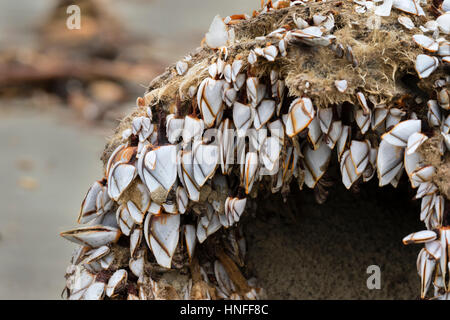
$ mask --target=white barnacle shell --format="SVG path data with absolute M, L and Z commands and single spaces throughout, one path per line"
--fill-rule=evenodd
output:
M 356 6 L 355 9 L 356 12 L 362 14 L 366 12 L 367 10 L 365 6 Z
M 439 240 L 434 240 L 436 241 L 430 241 L 425 243 L 425 248 L 424 248 L 430 256 L 431 257 L 435 260 L 439 260 L 441 256 L 442 252 L 442 249 L 441 244 Z
M 379 187 L 389 184 L 403 168 L 403 147 L 395 146 L 383 139 L 380 144 L 377 157 L 377 170 L 379 181 Z
M 154 125 L 151 122 L 151 118 L 142 116 L 133 119 L 132 124 L 132 131 L 134 135 L 139 135 L 139 141 L 144 141 L 148 139 L 151 136 L 155 129 Z M 150 107 L 149 110 L 151 110 Z
M 261 102 L 257 108 L 254 117 L 253 124 L 258 131 L 264 125 L 268 122 L 275 112 L 275 100 L 265 99 L 261 101 Z
M 108 195 L 106 188 L 101 181 L 96 181 L 90 188 L 87 193 L 82 203 L 80 213 L 78 219 L 78 223 L 86 223 L 97 217 L 101 216 L 106 212 L 111 209 L 113 203 Z
M 391 128 L 400 122 L 402 117 L 406 114 L 406 112 L 401 110 L 402 109 L 395 108 L 391 108 L 390 107 L 389 112 L 386 117 L 386 120 L 385 125 L 386 129 L 390 129 Z
M 84 294 L 83 299 L 88 300 L 99 300 L 103 299 L 105 292 L 105 288 L 106 284 L 102 282 L 95 281 L 89 286 Z
M 265 95 L 266 87 L 263 83 L 260 83 L 259 79 L 255 77 L 250 77 L 246 79 L 247 91 L 247 96 L 251 102 L 251 106 L 255 107 L 261 102 Z
M 178 61 L 176 64 L 176 70 L 179 76 L 180 75 L 184 75 L 186 72 L 188 68 L 188 63 L 184 61 Z
M 388 16 L 390 15 L 394 0 L 385 0 L 381 6 L 376 7 L 375 12 L 376 15 L 381 16 Z
M 164 202 L 169 192 L 172 188 L 177 177 L 177 164 L 176 157 L 177 147 L 174 145 L 166 145 L 164 146 L 159 146 L 155 147 L 151 146 L 146 146 L 142 151 L 142 155 L 138 161 L 138 171 L 141 179 L 149 189 L 152 200 L 160 204 Z
M 439 260 L 443 279 L 445 279 L 447 273 L 448 255 L 448 250 L 450 239 L 450 230 L 448 226 L 444 227 L 440 227 L 440 240 L 442 251 L 442 255 L 440 261 Z
M 327 134 L 330 128 L 333 116 L 333 112 L 332 108 L 320 108 L 318 111 L 318 118 L 320 126 L 321 129 L 324 134 Z
M 194 162 L 193 165 L 194 179 L 197 186 L 202 187 L 206 182 L 206 181 L 212 177 L 218 165 L 219 159 L 219 146 L 212 144 L 205 144 L 200 141 L 195 141 L 192 147 L 193 157 Z
M 438 127 L 441 126 L 442 118 L 441 111 L 439 106 L 436 100 L 430 100 L 427 102 L 428 108 L 428 112 L 427 116 L 428 118 L 428 122 L 430 126 Z
M 450 0 L 444 0 L 441 5 L 441 9 L 445 12 L 450 12 Z
M 231 67 L 231 79 L 234 83 L 235 82 L 239 79 L 237 79 L 243 65 L 243 61 L 240 59 L 235 59 L 232 64 Z
M 140 226 L 143 222 L 144 216 L 150 207 L 151 202 L 150 199 L 150 195 L 147 188 L 144 184 L 140 183 L 136 185 L 135 194 L 139 200 L 136 204 L 133 200 L 128 200 L 124 205 L 127 209 L 134 222 Z
M 146 216 L 144 227 L 144 233 L 147 244 L 152 251 L 158 264 L 166 268 L 170 268 L 173 255 L 177 246 L 179 238 L 180 219 L 180 215 L 162 214 L 158 216 L 150 215 Z
M 129 138 L 132 134 L 132 129 L 128 128 L 129 129 L 125 129 L 122 133 L 122 140 L 128 140 Z
M 386 107 L 385 105 L 379 105 L 374 108 L 373 113 L 372 121 L 371 126 L 373 130 L 377 129 L 378 128 L 384 123 L 389 111 Z
M 134 165 L 122 163 L 118 162 L 112 166 L 108 179 L 108 192 L 111 199 L 117 200 L 134 179 L 137 175 L 135 166 Z
M 273 84 L 272 85 L 272 96 L 278 103 L 276 109 L 276 113 L 278 117 L 284 100 L 284 94 L 286 86 L 285 85 L 285 81 L 280 79 Z
M 163 209 L 165 213 L 175 214 L 179 214 L 177 206 L 176 201 L 170 200 L 166 200 L 166 202 L 161 206 Z
M 181 151 L 180 156 L 178 168 L 178 173 L 180 180 L 184 187 L 189 198 L 193 201 L 199 201 L 200 193 L 200 187 L 196 184 L 194 175 L 193 160 L 193 156 L 191 151 Z
M 213 209 L 212 205 L 208 205 L 207 208 L 207 214 L 200 219 L 199 224 L 200 226 L 197 227 L 197 231 L 199 231 L 199 228 L 204 230 L 205 232 L 206 237 L 208 237 L 220 229 L 222 226 L 220 222 L 218 214 Z M 205 221 L 208 221 L 207 225 L 206 225 Z
M 432 280 L 432 275 L 436 265 L 436 261 L 434 259 L 430 259 L 428 252 L 423 248 L 419 254 L 417 262 L 418 270 L 421 280 L 421 299 L 425 298 L 427 292 Z M 443 275 L 447 272 L 443 271 Z
M 272 69 L 270 73 L 270 79 L 271 85 L 273 85 L 279 80 L 279 76 L 280 76 L 278 71 L 274 69 Z
M 136 255 L 136 257 L 131 257 L 129 261 L 129 266 L 130 270 L 136 277 L 140 278 L 144 273 L 144 267 L 145 255 L 144 250 L 139 250 Z M 149 214 L 147 217 L 150 216 Z
M 305 169 L 305 184 L 310 188 L 314 188 L 316 184 L 320 179 L 327 169 L 328 163 L 331 157 L 331 149 L 325 144 L 321 144 L 317 150 L 314 150 L 306 144 L 303 150 L 304 157 L 303 162 Z
M 171 144 L 175 144 L 178 140 L 182 135 L 184 128 L 184 118 L 177 118 L 175 114 L 169 114 L 166 118 L 166 132 L 168 140 Z
M 364 94 L 361 92 L 357 92 L 356 97 L 357 95 L 357 99 L 364 113 L 364 115 L 366 115 L 370 113 L 370 110 L 366 99 Z
M 205 36 L 205 40 L 208 47 L 215 49 L 226 46 L 230 43 L 229 42 L 234 40 L 232 28 L 230 31 L 227 26 L 219 15 L 216 15 L 213 20 L 209 28 L 208 32 Z
M 233 294 L 236 290 L 235 286 L 233 282 L 229 276 L 226 270 L 223 265 L 218 261 L 220 260 L 216 260 L 214 263 L 214 274 L 219 286 L 218 288 L 220 293 L 224 294 L 226 298 L 227 298 Z
M 128 147 L 124 144 L 117 147 L 111 155 L 108 161 L 106 168 L 106 175 L 108 178 L 108 183 L 107 188 L 109 197 L 115 200 L 117 200 L 123 192 L 133 180 L 136 176 L 136 171 L 134 166 L 132 163 L 133 156 L 136 154 L 137 148 L 135 147 Z
M 157 215 L 161 214 L 162 210 L 162 205 L 155 203 L 157 202 L 152 202 L 148 211 L 150 214 Z
M 369 163 L 370 149 L 371 151 L 370 145 L 368 141 L 362 141 L 352 140 L 351 144 L 350 145 L 350 157 L 355 168 L 355 172 L 359 175 L 363 173 Z
M 281 55 L 281 56 L 285 57 L 287 56 L 287 52 L 288 36 L 284 36 L 278 43 L 278 48 Z M 290 33 L 289 31 L 289 35 L 290 37 Z
M 186 207 L 187 209 L 189 199 L 187 194 L 184 188 L 180 186 L 178 186 L 176 192 L 176 200 L 177 206 L 179 213 L 184 214 L 186 211 Z
M 430 52 L 434 52 L 433 53 L 438 51 L 439 47 L 438 43 L 432 38 L 429 37 L 421 34 L 415 34 L 417 35 L 413 35 L 413 39 L 416 44 L 422 48 Z
M 215 80 L 211 78 L 207 78 L 202 81 L 199 87 L 197 95 L 197 103 L 200 109 L 206 128 L 213 126 L 215 120 L 218 115 L 222 110 L 223 105 L 222 96 L 222 91 L 225 80 Z
M 99 261 L 102 269 L 106 270 L 110 268 L 115 258 L 115 254 L 112 252 L 110 252 Z
M 233 124 L 231 120 L 227 118 L 221 123 L 219 127 L 218 136 L 220 152 L 220 163 L 222 170 L 222 174 L 228 174 L 232 168 L 231 164 L 233 163 L 234 147 L 234 135 Z
M 264 139 L 260 149 L 260 156 L 265 168 L 270 172 L 272 172 L 277 164 L 279 163 L 279 159 L 281 151 L 281 146 L 277 137 L 271 136 Z
M 276 46 L 272 45 L 268 46 L 263 49 L 263 56 L 269 61 L 274 61 L 276 57 L 278 54 L 278 50 Z
M 196 235 L 199 242 L 199 243 L 203 243 L 207 238 L 208 236 L 212 234 L 219 229 L 220 229 L 221 225 L 218 217 L 214 212 L 211 205 L 208 204 L 206 207 L 206 214 L 203 215 L 198 221 L 197 227 L 196 230 Z
M 231 107 L 236 100 L 238 91 L 232 87 L 227 83 L 224 85 L 223 96 L 223 100 L 229 108 L 230 107 Z
M 425 196 L 432 195 L 437 192 L 437 188 L 435 184 L 431 182 L 427 182 L 429 183 L 424 183 L 419 185 L 415 198 L 415 199 L 419 199 Z
M 447 89 L 448 88 L 442 88 L 437 94 L 438 102 L 441 108 L 445 109 L 446 110 L 450 110 L 450 104 L 449 93 Z
M 257 153 L 255 152 L 248 152 L 245 157 L 245 162 L 242 167 L 243 167 L 242 177 L 241 181 L 245 190 L 245 194 L 249 194 L 255 181 L 257 175 L 257 171 L 259 166 L 259 158 Z
M 232 81 L 232 68 L 230 64 L 226 64 L 224 67 L 223 75 L 225 80 L 227 83 L 231 83 Z
M 417 188 L 418 184 L 415 179 L 413 181 L 412 176 L 415 172 L 416 170 L 420 169 L 421 157 L 419 153 L 413 153 L 409 154 L 405 152 L 404 155 L 404 164 L 405 170 L 410 180 L 412 188 Z
M 217 76 L 221 77 L 223 76 L 223 72 L 225 67 L 225 61 L 223 60 L 219 57 L 216 62 Z
M 441 132 L 445 134 L 446 134 L 450 133 L 450 113 L 443 122 L 442 125 Z
M 76 285 L 72 285 L 73 287 L 69 286 L 71 293 L 69 297 L 69 300 L 79 300 L 83 298 L 85 293 L 92 283 L 94 283 L 95 279 L 95 274 L 92 273 L 86 269 L 80 269 L 82 270 L 77 273 L 75 271 L 75 281 L 74 281 Z
M 333 149 L 336 144 L 341 136 L 343 127 L 342 125 L 342 121 L 338 120 L 339 121 L 334 121 L 332 122 L 328 131 L 326 134 L 326 140 L 325 140 L 330 149 Z
M 355 113 L 355 119 L 357 124 L 360 129 L 362 134 L 365 134 L 368 130 L 370 126 L 371 122 L 372 112 L 371 113 L 370 109 L 368 113 L 365 113 L 363 109 L 357 109 Z
M 233 105 L 233 122 L 237 130 L 238 137 L 239 136 L 244 136 L 248 128 L 252 125 L 254 117 L 254 113 L 252 107 L 249 105 L 241 103 L 236 101 Z
M 436 24 L 437 22 L 440 31 L 445 34 L 450 34 L 450 12 L 447 12 L 441 15 L 436 19 Z
M 339 92 L 344 93 L 346 91 L 347 87 L 347 81 L 345 80 L 336 80 L 334 83 L 336 87 Z
M 197 241 L 196 232 L 196 228 L 194 225 L 188 224 L 184 226 L 184 236 L 187 250 L 189 257 L 190 260 L 192 260 L 194 254 L 195 246 Z
M 210 75 L 210 76 L 212 79 L 216 78 L 216 77 L 218 74 L 218 68 L 217 63 L 213 63 L 208 67 L 208 71 Z
M 112 297 L 114 295 L 123 288 L 125 287 L 127 280 L 128 275 L 127 271 L 123 269 L 118 269 L 120 270 L 115 271 L 111 277 L 110 278 L 107 285 L 106 286 L 106 294 L 108 297 Z
M 442 137 L 443 135 L 445 145 L 448 151 L 449 149 L 450 151 L 450 134 L 448 133 L 441 132 Z
M 130 255 L 131 257 L 135 257 L 137 253 L 137 251 L 141 243 L 142 239 L 143 232 L 142 231 L 142 226 L 138 226 L 137 228 L 136 226 L 130 234 Z
M 125 205 L 120 205 L 116 212 L 116 217 L 117 223 L 120 228 L 120 229 L 124 235 L 129 236 L 132 229 L 134 225 L 134 220 L 129 211 L 127 206 Z
M 366 182 L 371 180 L 375 174 L 376 170 L 376 161 L 378 152 L 378 148 L 376 147 L 370 147 L 368 158 L 369 158 L 369 162 L 367 166 L 362 175 L 363 177 L 363 181 Z
M 325 20 L 322 21 L 322 25 L 325 29 L 327 31 L 331 31 L 333 29 L 335 25 L 335 22 L 334 15 L 331 13 L 327 15 Z
M 306 128 L 311 122 L 315 116 L 315 111 L 312 103 L 310 99 L 305 97 L 306 98 L 298 98 L 292 102 L 289 108 L 289 113 L 283 117 L 283 121 L 286 129 L 286 133 L 289 137 L 293 137 Z
M 120 230 L 111 227 L 103 226 L 89 226 L 87 227 L 82 227 L 66 231 L 61 233 L 61 236 L 71 241 L 82 245 L 91 247 L 95 248 L 103 246 L 112 242 L 116 242 L 119 238 L 121 234 Z
M 393 127 L 390 131 L 382 135 L 381 138 L 392 145 L 402 147 L 406 147 L 408 142 L 408 138 L 414 133 L 420 132 L 421 128 L 421 120 L 407 120 L 401 122 Z
M 337 142 L 337 149 L 338 161 L 341 161 L 341 158 L 348 144 L 348 142 L 350 139 L 351 130 L 350 126 L 344 125 L 342 128 L 341 134 Z
M 421 168 L 412 173 L 411 178 L 411 180 L 415 182 L 417 184 L 425 183 L 426 182 L 430 182 L 436 170 L 434 166 L 429 165 Z
M 239 91 L 242 87 L 246 81 L 246 74 L 244 73 L 239 73 L 236 77 L 235 81 L 233 81 L 233 85 L 235 89 L 235 90 Z
M 409 30 L 411 30 L 415 28 L 415 26 L 411 19 L 409 17 L 405 16 L 399 16 L 398 18 L 398 22 L 402 25 Z
M 402 11 L 408 13 L 415 15 L 423 16 L 425 14 L 418 1 L 416 0 L 394 0 L 392 5 L 393 7 Z
M 361 175 L 356 172 L 356 169 L 350 155 L 350 150 L 346 150 L 342 155 L 340 159 L 340 169 L 343 183 L 346 188 L 349 189 L 353 184 L 360 176 Z
M 319 123 L 318 117 L 314 117 L 308 126 L 308 139 L 309 141 L 312 145 L 314 150 L 315 150 L 321 145 L 322 141 L 323 134 Z
M 415 68 L 420 78 L 426 78 L 432 74 L 437 68 L 439 64 L 439 60 L 435 57 L 430 56 L 423 54 L 419 54 L 416 59 L 415 66 Z
M 340 58 L 342 58 L 344 55 L 344 48 L 342 44 L 338 43 L 334 43 L 330 45 L 330 49 L 335 52 L 336 55 Z
M 208 217 L 209 216 L 204 215 L 200 220 L 199 218 L 196 230 L 196 235 L 199 242 L 199 243 L 203 243 L 207 238 L 207 231 L 210 221 Z
M 257 55 L 255 51 L 252 48 L 252 51 L 251 49 L 247 58 L 248 62 L 248 63 L 252 65 L 256 63 L 257 59 Z
M 285 34 L 286 30 L 286 29 L 282 27 L 283 28 L 279 28 L 269 33 L 266 37 L 274 37 L 279 38 L 283 36 Z
M 293 16 L 293 20 L 297 27 L 297 28 L 302 29 L 309 27 L 309 26 L 308 22 L 301 18 L 302 17 L 297 17 L 295 13 Z
M 300 40 L 298 41 L 316 39 L 322 37 L 323 31 L 322 33 L 321 28 L 315 26 L 311 26 L 300 30 L 295 30 L 291 32 L 293 39 Z
M 246 202 L 246 198 L 241 199 L 237 197 L 227 197 L 226 201 L 225 202 L 225 214 L 226 220 L 222 221 L 221 219 L 221 222 L 224 227 L 228 227 L 239 221 L 241 216 L 243 213 L 245 208 Z
M 409 136 L 407 143 L 406 154 L 410 155 L 414 153 L 422 143 L 426 141 L 428 138 L 427 136 L 419 132 L 415 132 Z
M 184 121 L 184 125 L 182 135 L 183 142 L 184 144 L 188 144 L 192 139 L 196 140 L 200 138 L 203 133 L 204 129 L 204 122 L 202 119 L 198 119 L 196 116 L 190 115 L 186 115 Z

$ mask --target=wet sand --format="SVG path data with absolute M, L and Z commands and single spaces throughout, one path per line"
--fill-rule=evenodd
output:
M 44 111 L 31 108 L 12 109 L 2 106 L 0 112 L 0 148 L 1 152 L 0 163 L 0 200 L 2 204 L 0 230 L 0 299 L 58 299 L 64 287 L 64 275 L 71 252 L 75 246 L 60 237 L 58 233 L 75 225 L 80 206 L 80 201 L 95 178 L 101 178 L 102 167 L 99 158 L 106 140 L 101 135 L 76 124 L 72 121 L 71 125 L 67 125 L 69 117 L 75 117 L 72 113 L 56 109 Z

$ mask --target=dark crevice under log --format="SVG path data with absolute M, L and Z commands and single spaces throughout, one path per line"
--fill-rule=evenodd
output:
M 407 180 L 404 176 L 396 190 L 390 186 L 379 189 L 376 179 L 361 186 L 359 195 L 349 191 L 340 183 L 329 189 L 330 195 L 324 204 L 319 205 L 315 202 L 312 190 L 306 189 L 299 191 L 293 188 L 288 200 L 289 210 L 285 209 L 280 195 L 273 195 L 263 202 L 258 201 L 257 219 L 247 217 L 243 219 L 244 231 L 247 241 L 247 265 L 251 273 L 258 278 L 260 285 L 265 289 L 269 299 L 416 299 L 415 293 L 420 292 L 420 282 L 414 262 L 420 247 L 414 245 L 404 246 L 401 240 L 405 235 L 424 228 L 419 220 L 420 202 L 412 200 L 414 193 L 409 186 Z M 365 284 L 369 275 L 366 268 L 371 265 L 378 265 L 381 269 L 381 290 L 369 290 Z M 288 211 L 293 214 L 282 214 Z

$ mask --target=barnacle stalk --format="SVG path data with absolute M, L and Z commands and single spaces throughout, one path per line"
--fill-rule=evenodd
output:
M 449 209 L 450 190 L 448 180 L 450 167 L 449 60 L 450 53 L 448 1 L 385 0 L 381 6 L 369 1 L 269 1 L 251 15 L 216 16 L 199 49 L 167 69 L 165 73 L 153 80 L 143 98 L 138 98 L 136 110 L 122 121 L 103 152 L 104 174 L 89 190 L 82 204 L 78 222 L 87 225 L 62 233 L 63 237 L 79 244 L 66 274 L 66 290 L 68 299 L 256 299 L 265 297 L 264 291 L 245 269 L 246 242 L 239 219 L 257 206 L 258 195 L 269 192 L 287 195 L 293 185 L 314 189 L 317 202 L 324 203 L 330 184 L 328 168 L 331 161 L 339 161 L 340 178 L 347 189 L 356 189 L 376 176 L 380 187 L 391 185 L 396 187 L 404 171 L 422 203 L 420 217 L 427 230 L 412 233 L 403 239 L 403 243 L 425 243 L 416 263 L 421 281 L 421 297 L 447 298 L 449 289 L 448 248 L 450 240 Z M 435 292 L 428 292 L 432 282 Z

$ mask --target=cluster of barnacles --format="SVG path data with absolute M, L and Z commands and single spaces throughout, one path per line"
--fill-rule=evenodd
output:
M 450 231 L 445 198 L 433 180 L 437 168 L 426 162 L 420 150 L 423 143 L 440 135 L 439 153 L 443 156 L 450 148 L 449 75 L 434 82 L 436 99 L 427 101 L 427 118 L 404 109 L 403 97 L 394 102 L 380 100 L 362 90 L 356 90 L 355 104 L 343 103 L 317 108 L 307 94 L 308 83 L 302 96 L 291 95 L 276 61 L 288 57 L 290 48 L 305 46 L 329 48 L 338 58 L 345 58 L 353 68 L 360 64 L 350 46 L 341 44 L 332 33 L 335 27 L 334 14 L 316 15 L 308 21 L 293 14 L 291 23 L 254 39 L 252 47 L 245 53 L 230 57 L 229 50 L 237 41 L 233 26 L 252 17 L 243 14 L 225 18 L 215 17 L 203 42 L 214 56 L 203 71 L 208 74 L 182 94 L 180 89 L 164 107 L 151 91 L 137 101 L 138 111 L 119 133 L 121 137 L 105 166 L 104 178 L 91 186 L 82 204 L 78 222 L 89 225 L 64 232 L 61 236 L 80 245 L 66 273 L 68 299 L 167 299 L 171 298 L 200 299 L 257 299 L 265 296 L 254 278 L 247 280 L 242 270 L 245 264 L 246 243 L 238 221 L 260 191 L 288 193 L 292 179 L 315 190 L 318 203 L 325 202 L 327 181 L 324 177 L 335 148 L 343 183 L 348 190 L 372 179 L 377 172 L 380 187 L 391 184 L 396 187 L 405 169 L 412 187 L 417 189 L 416 199 L 422 199 L 420 218 L 428 230 L 413 233 L 404 239 L 404 243 L 425 243 L 417 262 L 423 299 L 432 280 L 437 298 L 447 298 L 449 286 L 446 282 Z M 439 68 L 447 68 L 450 48 L 448 40 L 450 15 L 447 0 L 435 11 L 442 11 L 438 18 L 420 27 L 423 33 L 414 36 L 413 41 L 430 55 L 418 54 L 415 66 L 419 78 L 426 78 Z M 355 1 L 354 10 L 361 15 L 371 11 L 380 16 L 389 16 L 392 8 L 417 16 L 425 15 L 420 0 L 387 0 L 379 7 L 371 1 Z M 309 6 L 308 1 L 269 1 L 253 16 L 266 14 L 293 6 Z M 157 278 L 173 269 L 183 271 L 188 280 L 176 288 Z M 186 76 L 194 64 L 190 54 L 170 69 L 172 79 Z M 260 61 L 273 66 L 265 76 L 257 75 L 252 68 Z M 346 79 L 334 80 L 335 91 L 343 94 L 349 89 Z M 416 28 L 410 18 L 401 15 L 397 22 L 406 29 Z M 422 104 L 421 97 L 417 96 L 414 103 Z

